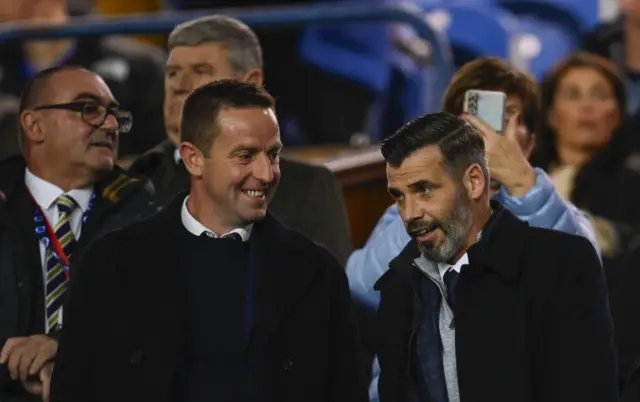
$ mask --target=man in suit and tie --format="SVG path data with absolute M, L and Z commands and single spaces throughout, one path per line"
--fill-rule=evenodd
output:
M 39 400 L 51 371 L 44 369 L 57 351 L 57 338 L 63 322 L 63 308 L 73 269 L 89 243 L 103 233 L 128 223 L 146 210 L 151 211 L 152 196 L 144 181 L 134 177 L 115 166 L 119 134 L 128 132 L 132 124 L 131 113 L 121 109 L 103 80 L 94 73 L 78 67 L 56 67 L 39 72 L 25 87 L 20 109 L 20 139 L 23 156 L 10 159 L 0 163 L 1 188 L 6 200 L 0 204 L 0 376 L 0 401 L 29 399 L 29 394 L 36 395 L 35 400 Z
M 595 249 L 586 238 L 557 231 L 532 227 L 517 218 L 497 201 L 490 201 L 489 176 L 483 137 L 472 126 L 453 114 L 444 112 L 423 116 L 408 123 L 383 143 L 382 153 L 387 163 L 388 190 L 394 199 L 411 239 L 374 286 L 381 293 L 377 317 L 380 340 L 378 355 L 381 371 L 378 386 L 380 401 L 461 402 L 563 401 L 616 402 L 618 393 L 615 347 L 603 272 Z
M 177 148 L 180 138 L 180 116 L 186 96 L 197 87 L 216 80 L 228 78 L 237 79 L 259 85 L 263 84 L 262 51 L 258 39 L 253 31 L 242 22 L 226 16 L 214 15 L 190 21 L 176 27 L 170 35 L 168 41 L 169 55 L 166 67 L 164 117 L 168 139 L 157 147 L 142 156 L 131 166 L 130 171 L 150 178 L 155 186 L 157 204 L 164 206 L 177 194 L 189 188 L 189 177 Z M 340 184 L 331 171 L 324 167 L 315 166 L 283 158 L 280 163 L 282 178 L 278 192 L 270 206 L 270 211 L 285 224 L 303 233 L 313 240 L 325 245 L 336 255 L 341 263 L 345 263 L 352 249 L 346 213 Z
M 177 196 L 165 209 L 153 217 L 105 236 L 85 258 L 65 313 L 65 327 L 52 377 L 51 402 L 174 401 L 358 402 L 368 400 L 364 361 L 361 356 L 346 276 L 338 261 L 328 250 L 282 224 L 266 210 L 280 180 L 279 157 L 282 146 L 271 96 L 259 87 L 239 81 L 222 80 L 199 87 L 186 98 L 182 120 L 180 154 L 191 177 L 190 193 Z

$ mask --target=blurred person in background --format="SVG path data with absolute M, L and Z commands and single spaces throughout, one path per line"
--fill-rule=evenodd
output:
M 602 56 L 611 60 L 619 70 L 624 78 L 627 91 L 627 112 L 634 114 L 640 106 L 640 0 L 618 0 L 618 6 L 620 15 L 616 20 L 602 24 L 587 35 L 584 39 L 583 46 L 584 50 Z M 636 143 L 640 145 L 640 137 Z
M 91 242 L 106 232 L 118 228 L 156 211 L 151 204 L 152 196 L 147 182 L 125 172 L 115 165 L 119 135 L 128 131 L 132 123 L 131 114 L 119 106 L 103 79 L 93 72 L 74 66 L 63 66 L 42 70 L 27 82 L 20 106 L 20 140 L 22 155 L 7 159 L 0 163 L 0 188 L 6 199 L 0 206 L 0 371 L 0 401 L 42 400 L 40 396 L 46 397 L 50 368 L 47 364 L 55 357 L 67 294 L 76 267 Z
M 629 145 L 628 131 L 632 129 L 626 114 L 626 99 L 624 83 L 614 65 L 602 57 L 586 53 L 576 53 L 563 60 L 550 71 L 541 84 L 543 121 L 536 150 L 532 156 L 533 163 L 548 172 L 559 194 L 590 215 L 595 225 L 598 244 L 602 250 L 606 270 L 610 280 L 615 276 L 616 258 L 624 254 L 629 240 L 636 234 L 640 218 L 640 176 L 624 164 L 632 151 Z
M 157 205 L 166 206 L 178 193 L 189 188 L 189 176 L 177 148 L 180 141 L 180 125 L 182 109 L 186 97 L 199 86 L 221 79 L 234 78 L 262 86 L 264 79 L 262 50 L 257 37 L 250 28 L 238 20 L 222 15 L 214 15 L 186 22 L 175 27 L 168 40 L 169 56 L 166 66 L 164 116 L 167 140 L 137 159 L 129 171 L 151 178 L 155 188 Z M 283 223 L 303 233 L 312 239 L 325 245 L 337 256 L 343 265 L 352 249 L 341 185 L 331 171 L 324 167 L 310 165 L 282 157 L 280 164 L 283 177 L 270 209 Z
M 613 21 L 602 24 L 591 32 L 584 38 L 583 45 L 584 50 L 610 59 L 616 66 L 620 72 L 626 88 L 627 100 L 626 110 L 633 120 L 633 125 L 640 125 L 640 0 L 619 0 L 618 5 L 620 16 Z M 628 132 L 630 140 L 630 145 L 633 149 L 634 153 L 629 160 L 629 166 L 634 170 L 640 172 L 640 135 L 636 132 Z
M 370 110 L 375 101 L 388 90 L 391 68 L 388 57 L 390 48 L 386 23 L 359 23 L 330 26 L 309 26 L 303 29 L 257 29 L 264 51 L 267 87 L 278 100 L 278 113 L 281 123 L 285 144 L 309 143 L 314 144 L 357 144 L 364 139 L 363 133 L 367 131 L 370 120 Z M 273 6 L 363 3 L 358 0 L 171 0 L 170 5 L 179 10 L 206 9 L 233 7 Z M 383 4 L 391 0 L 369 0 L 369 3 Z
M 3 43 L 0 52 L 0 159 L 18 154 L 16 115 L 19 103 L 19 96 L 26 81 L 45 68 L 62 65 L 77 65 L 85 67 L 101 75 L 123 106 L 131 112 L 138 123 L 134 129 L 121 138 L 119 156 L 123 158 L 142 153 L 162 141 L 162 77 L 165 57 L 162 51 L 151 46 L 135 43 L 129 40 L 110 38 L 81 37 L 81 38 L 50 41 L 33 41 Z M 70 15 L 64 0 L 20 0 L 20 1 L 0 1 L 0 22 L 31 23 L 50 25 L 65 25 L 69 20 Z

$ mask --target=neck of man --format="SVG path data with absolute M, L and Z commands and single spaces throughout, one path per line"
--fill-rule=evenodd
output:
M 180 132 L 175 130 L 169 129 L 167 129 L 167 137 L 174 146 L 174 147 L 178 148 L 180 144 Z
M 47 41 L 26 41 L 23 45 L 24 56 L 29 64 L 37 70 L 41 70 L 52 66 L 58 63 L 60 59 L 73 45 L 74 41 L 70 39 Z M 31 20 L 34 25 L 39 24 L 43 26 L 62 25 L 67 23 L 69 18 L 63 1 L 52 1 L 38 6 L 34 11 L 34 15 Z M 10 1 L 20 1 L 18 0 L 7 0 Z
M 491 216 L 491 208 L 487 197 L 482 203 L 471 207 L 471 213 L 473 214 L 474 218 L 471 228 L 468 233 L 465 244 L 460 249 L 449 263 L 452 265 L 456 264 L 468 250 L 470 247 L 478 241 L 478 235 L 485 227 Z
M 246 224 L 230 222 L 220 218 L 222 214 L 206 193 L 203 188 L 192 180 L 190 195 L 186 205 L 189 212 L 196 220 L 219 236 L 241 227 L 246 226 Z
M 50 166 L 45 167 L 44 165 L 33 164 L 28 164 L 29 171 L 38 177 L 62 189 L 65 193 L 75 189 L 84 188 L 95 183 L 96 179 L 87 177 L 88 175 L 66 173 L 61 173 L 57 171 Z
M 628 18 L 625 21 L 625 57 L 626 67 L 631 71 L 636 73 L 640 72 L 640 23 L 639 23 Z

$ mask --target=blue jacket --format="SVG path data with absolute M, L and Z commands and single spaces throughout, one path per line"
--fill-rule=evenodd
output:
M 379 294 L 372 289 L 377 280 L 387 271 L 390 261 L 395 258 L 410 240 L 396 206 L 392 205 L 386 211 L 374 229 L 364 248 L 354 251 L 347 262 L 347 271 L 352 297 L 364 306 L 375 311 L 379 303 Z M 510 196 L 504 188 L 500 189 L 494 198 L 502 203 L 504 207 L 534 227 L 547 228 L 583 236 L 591 242 L 600 257 L 601 254 L 596 239 L 595 230 L 589 218 L 572 204 L 562 199 L 555 189 L 549 177 L 540 169 L 536 168 L 536 182 L 533 188 L 523 197 Z M 373 378 L 370 388 L 370 402 L 378 402 L 377 384 L 380 369 L 376 358 L 373 368 Z
M 410 240 L 396 206 L 392 205 L 386 211 L 377 224 L 364 247 L 353 252 L 347 261 L 347 273 L 353 298 L 364 306 L 373 310 L 377 309 L 379 301 L 379 293 L 373 290 L 373 285 L 386 271 L 391 260 L 396 257 Z M 505 208 L 534 227 L 547 228 L 583 236 L 590 240 L 600 256 L 600 250 L 596 242 L 595 231 L 589 218 L 569 202 L 562 199 L 555 189 L 549 177 L 540 169 L 536 169 L 536 182 L 533 188 L 523 197 L 514 197 L 509 195 L 505 189 L 501 188 L 494 198 L 501 202 Z

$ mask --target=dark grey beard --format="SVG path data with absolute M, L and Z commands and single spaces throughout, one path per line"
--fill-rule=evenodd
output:
M 431 261 L 444 263 L 450 261 L 456 254 L 464 244 L 467 238 L 473 222 L 470 207 L 470 203 L 463 191 L 459 191 L 457 195 L 451 215 L 441 224 L 441 228 L 444 233 L 445 238 L 441 245 L 437 246 L 426 244 L 419 244 L 419 247 L 424 256 Z

